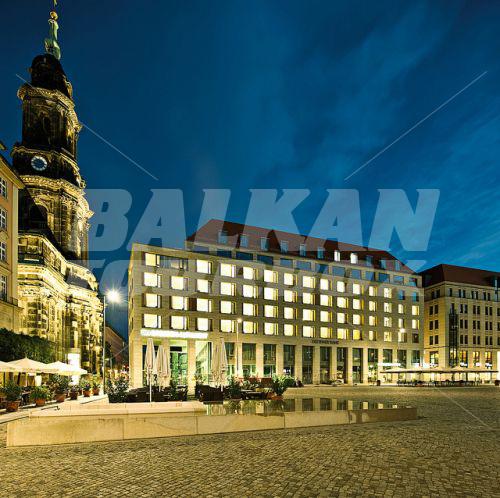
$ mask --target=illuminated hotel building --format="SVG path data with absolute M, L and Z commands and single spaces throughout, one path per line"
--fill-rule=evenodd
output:
M 424 353 L 424 364 L 433 367 L 453 367 L 482 368 L 498 370 L 500 363 L 500 308 L 499 297 L 500 273 L 464 267 L 441 264 L 429 269 L 421 273 L 425 290 Z
M 421 278 L 387 252 L 315 238 L 216 220 L 212 220 L 187 239 L 184 250 L 137 244 L 133 244 L 129 268 L 129 343 L 131 382 L 133 386 L 143 385 L 143 356 L 147 337 L 153 337 L 157 346 L 162 342 L 170 351 L 173 376 L 193 386 L 195 374 L 208 378 L 211 343 L 219 337 L 224 338 L 230 374 L 265 376 L 286 373 L 308 384 L 328 383 L 337 379 L 347 383 L 364 383 L 384 379 L 383 370 L 395 366 L 413 366 L 421 363 L 423 303 Z

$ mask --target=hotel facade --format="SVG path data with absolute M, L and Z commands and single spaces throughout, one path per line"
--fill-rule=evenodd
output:
M 474 369 L 480 368 L 498 371 L 500 364 L 500 308 L 499 297 L 500 273 L 471 268 L 440 264 L 421 273 L 425 288 L 424 331 L 424 362 L 431 367 L 438 367 L 442 368 L 455 367 Z
M 219 338 L 224 338 L 230 375 L 267 377 L 285 372 L 307 384 L 329 383 L 336 380 L 349 384 L 385 381 L 384 370 L 396 366 L 407 367 L 421 365 L 423 345 L 423 292 L 420 277 L 387 252 L 300 235 L 216 220 L 211 220 L 187 239 L 184 250 L 140 244 L 133 244 L 129 268 L 129 353 L 131 386 L 138 387 L 144 384 L 143 361 L 145 345 L 149 336 L 169 349 L 173 376 L 192 387 L 196 376 L 209 381 L 211 344 Z

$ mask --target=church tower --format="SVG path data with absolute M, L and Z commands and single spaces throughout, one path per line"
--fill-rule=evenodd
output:
M 77 141 L 81 126 L 75 111 L 72 88 L 60 62 L 61 52 L 58 41 L 58 17 L 56 12 L 51 12 L 49 22 L 49 35 L 45 42 L 45 53 L 34 58 L 30 70 L 30 81 L 19 87 L 18 96 L 22 102 L 22 140 L 12 148 L 13 166 L 26 186 L 19 200 L 19 298 L 21 309 L 21 332 L 46 338 L 55 345 L 57 359 L 70 362 L 91 372 L 99 372 L 101 356 L 102 304 L 98 295 L 98 284 L 92 272 L 87 268 L 89 219 L 92 215 L 85 197 L 85 183 L 82 179 L 77 161 Z
M 30 71 L 31 81 L 22 85 L 17 93 L 22 102 L 23 118 L 22 141 L 13 147 L 13 166 L 21 176 L 27 188 L 21 198 L 19 228 L 23 231 L 42 231 L 62 252 L 69 259 L 85 261 L 87 257 L 89 219 L 92 214 L 84 197 L 85 184 L 81 177 L 77 161 L 77 141 L 81 126 L 75 113 L 72 87 L 66 76 L 59 59 L 60 49 L 56 39 L 58 29 L 57 14 L 53 11 L 49 20 L 50 30 L 49 37 L 45 43 L 47 52 L 34 58 Z

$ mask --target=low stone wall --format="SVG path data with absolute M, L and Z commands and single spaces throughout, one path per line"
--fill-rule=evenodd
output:
M 142 407 L 142 411 L 138 410 L 113 408 L 109 410 L 100 409 L 96 410 L 90 409 L 84 411 L 62 410 L 11 422 L 7 426 L 7 447 L 53 445 L 102 441 L 109 441 L 234 432 L 293 428 L 331 425 L 414 420 L 418 417 L 416 408 L 408 407 L 383 409 L 310 412 L 286 412 L 280 415 L 267 416 L 253 415 L 202 415 L 194 409 L 185 411 L 181 413 L 169 410 L 158 411 Z

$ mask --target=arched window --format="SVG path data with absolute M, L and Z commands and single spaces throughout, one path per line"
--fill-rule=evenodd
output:
M 48 227 L 47 218 L 48 214 L 47 213 L 47 209 L 43 206 L 39 206 L 35 204 L 31 206 L 29 213 L 29 224 L 32 228 L 39 229 L 45 229 Z

